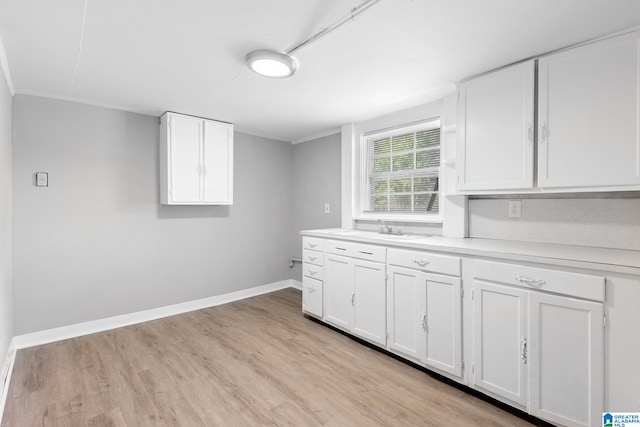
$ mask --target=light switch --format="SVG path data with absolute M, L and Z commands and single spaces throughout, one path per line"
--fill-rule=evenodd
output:
M 44 172 L 36 172 L 36 186 L 41 187 L 48 187 L 48 173 Z
M 330 212 L 330 203 L 325 203 L 324 206 L 324 212 L 325 214 L 329 214 Z
M 508 203 L 508 217 L 513 218 L 520 218 L 521 216 L 521 200 L 509 200 Z

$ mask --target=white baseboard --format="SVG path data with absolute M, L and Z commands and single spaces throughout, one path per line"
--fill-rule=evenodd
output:
M 9 346 L 7 354 L 4 360 L 3 367 L 0 378 L 0 425 L 2 422 L 4 411 L 5 406 L 8 395 L 9 387 L 10 382 L 16 355 L 16 349 L 12 340 Z
M 12 343 L 15 350 L 54 342 L 140 323 L 192 311 L 219 305 L 291 287 L 301 290 L 301 282 L 291 279 L 211 297 L 157 308 L 123 315 L 55 328 L 22 335 L 14 336 Z

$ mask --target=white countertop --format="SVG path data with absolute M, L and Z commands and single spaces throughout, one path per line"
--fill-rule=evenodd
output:
M 395 237 L 381 235 L 377 232 L 337 229 L 322 229 L 318 230 L 302 230 L 300 235 L 377 244 L 382 244 L 386 246 L 434 251 L 464 255 L 469 255 L 539 263 L 561 266 L 628 274 L 640 275 L 640 251 L 538 243 L 472 238 L 452 238 L 439 236 L 419 237 L 412 235 Z

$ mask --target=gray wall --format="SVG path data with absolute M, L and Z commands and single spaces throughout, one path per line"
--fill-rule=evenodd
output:
M 234 205 L 229 207 L 215 206 L 159 206 L 158 165 L 158 118 L 33 96 L 16 96 L 14 100 L 14 269 L 15 333 L 20 334 L 198 299 L 288 279 L 289 239 L 292 220 L 291 147 L 290 143 L 235 133 Z M 34 187 L 35 171 L 49 172 L 49 188 Z
M 293 227 L 291 238 L 291 256 L 300 257 L 302 249 L 300 231 L 306 229 L 341 227 L 341 134 L 336 134 L 299 144 L 293 145 Z M 297 263 L 293 270 L 293 278 L 302 281 L 301 266 Z M 324 214 L 324 206 L 326 202 L 330 203 L 330 214 Z
M 640 250 L 640 198 L 566 198 L 562 199 L 522 199 L 522 216 L 518 219 L 508 218 L 507 199 L 478 199 L 469 201 L 469 234 L 474 237 L 563 244 Z
M 5 82 L 4 76 L 0 69 L 0 374 L 13 333 L 13 307 L 12 284 L 12 97 Z

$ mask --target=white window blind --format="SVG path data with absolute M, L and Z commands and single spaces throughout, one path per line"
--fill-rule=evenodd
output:
M 434 214 L 439 214 L 439 178 L 440 156 L 440 120 L 432 120 L 420 125 L 412 125 L 407 127 L 372 135 L 366 137 L 367 163 L 367 187 L 368 201 L 364 212 Z

